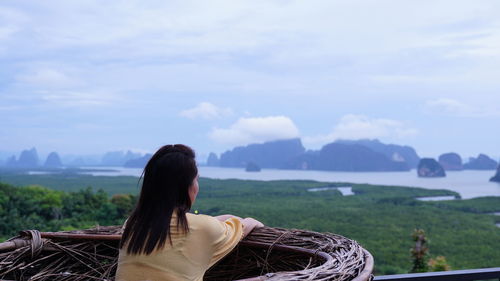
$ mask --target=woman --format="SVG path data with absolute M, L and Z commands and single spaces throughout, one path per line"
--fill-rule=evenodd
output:
M 121 281 L 150 280 L 202 280 L 206 270 L 231 251 L 253 228 L 263 226 L 263 224 L 252 218 L 243 219 L 230 215 L 215 217 L 188 213 L 198 194 L 198 173 L 193 150 L 185 145 L 178 144 L 163 146 L 154 154 L 145 167 L 143 182 L 139 199 L 135 209 L 127 220 L 121 242 L 116 280 Z

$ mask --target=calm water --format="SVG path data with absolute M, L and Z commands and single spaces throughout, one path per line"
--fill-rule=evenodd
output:
M 495 171 L 474 171 L 470 170 L 462 171 L 451 171 L 447 172 L 447 177 L 443 178 L 419 178 L 414 170 L 407 172 L 340 172 L 318 171 L 288 170 L 264 169 L 260 172 L 247 172 L 242 168 L 230 168 L 208 167 L 199 166 L 199 170 L 200 176 L 209 178 L 220 179 L 231 179 L 272 180 L 312 180 L 330 182 L 339 182 L 362 183 L 419 187 L 431 189 L 448 189 L 458 192 L 464 199 L 485 196 L 500 196 L 500 183 L 489 182 L 489 179 L 494 175 Z M 113 169 L 113 172 L 105 172 L 93 171 L 88 173 L 94 175 L 103 175 L 114 176 L 123 175 L 140 176 L 142 169 L 117 167 L 92 167 L 92 169 Z
M 415 199 L 422 201 L 437 201 L 449 200 L 453 200 L 457 199 L 453 196 L 432 196 L 430 197 L 416 197 Z
M 314 188 L 310 188 L 306 191 L 313 192 L 317 192 L 331 190 L 339 190 L 343 196 L 347 196 L 354 195 L 354 192 L 352 191 L 352 187 L 348 186 L 344 187 L 328 187 Z

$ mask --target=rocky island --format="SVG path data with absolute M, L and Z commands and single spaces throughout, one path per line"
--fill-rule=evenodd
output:
M 464 165 L 464 169 L 479 170 L 495 170 L 497 167 L 498 163 L 494 160 L 492 159 L 488 156 L 484 154 L 479 154 L 477 158 L 472 157 L 468 160 L 470 161 Z
M 18 160 L 13 154 L 7 161 L 7 166 L 18 168 L 34 168 L 38 167 L 39 163 L 39 159 L 38 154 L 36 148 L 32 148 L 29 150 L 23 150 L 20 155 Z
M 445 177 L 446 175 L 445 171 L 443 168 L 435 159 L 431 158 L 422 158 L 418 164 L 417 173 L 419 177 Z
M 252 162 L 248 162 L 250 163 L 247 163 L 245 170 L 247 172 L 260 172 L 261 170 L 261 168 L 256 164 Z
M 133 168 L 144 168 L 152 156 L 153 155 L 148 153 L 141 157 L 128 160 L 129 161 L 125 162 L 124 167 Z
M 57 152 L 51 152 L 48 156 L 45 162 L 44 167 L 49 168 L 59 168 L 63 166 L 60 157 Z
M 495 176 L 493 176 L 490 180 L 490 181 L 495 182 L 499 182 L 500 184 L 500 164 L 497 168 L 497 170 Z
M 234 167 L 244 167 L 251 162 L 263 168 L 282 169 L 314 170 L 363 172 L 368 171 L 407 171 L 415 167 L 420 159 L 412 147 L 389 144 L 384 144 L 377 140 L 365 140 L 353 141 L 341 140 L 327 144 L 319 150 L 305 150 L 300 139 L 280 140 L 237 147 L 223 153 L 219 158 L 212 152 L 207 161 L 207 166 Z
M 441 166 L 446 170 L 457 171 L 463 170 L 462 158 L 461 158 L 459 154 L 452 152 L 448 153 L 445 153 L 439 156 L 438 161 Z

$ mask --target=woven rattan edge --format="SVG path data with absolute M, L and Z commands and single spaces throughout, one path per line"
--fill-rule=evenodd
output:
M 363 269 L 359 275 L 350 281 L 367 281 L 371 280 L 373 270 L 374 266 L 374 259 L 372 255 L 366 250 L 363 250 L 365 257 L 365 265 Z

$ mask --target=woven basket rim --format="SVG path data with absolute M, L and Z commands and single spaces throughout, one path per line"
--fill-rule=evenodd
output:
M 320 258 L 321 264 L 300 270 L 269 273 L 259 276 L 243 279 L 234 279 L 240 281 L 285 280 L 302 280 L 308 276 L 312 276 L 313 280 L 341 280 L 360 281 L 371 280 L 374 263 L 373 256 L 355 241 L 336 234 L 328 233 L 320 233 L 306 230 L 263 227 L 254 231 L 240 242 L 240 246 L 264 249 L 269 252 L 274 251 L 293 252 L 316 259 Z M 54 232 L 39 232 L 42 242 L 50 241 L 52 246 L 59 241 L 79 241 L 86 242 L 109 241 L 116 244 L 121 238 L 121 226 L 108 226 L 91 229 Z M 17 236 L 17 240 L 29 241 L 26 236 L 29 231 L 25 231 L 22 236 Z M 2 260 L 2 249 L 0 244 L 0 263 Z M 21 247 L 31 247 L 24 242 L 24 246 L 18 243 Z M 9 239 L 11 244 L 16 239 Z M 0 269 L 0 280 L 3 274 Z M 342 251 L 342 255 L 338 255 L 338 251 Z M 343 256 L 348 257 L 342 261 Z M 334 276 L 342 276 L 338 278 Z

